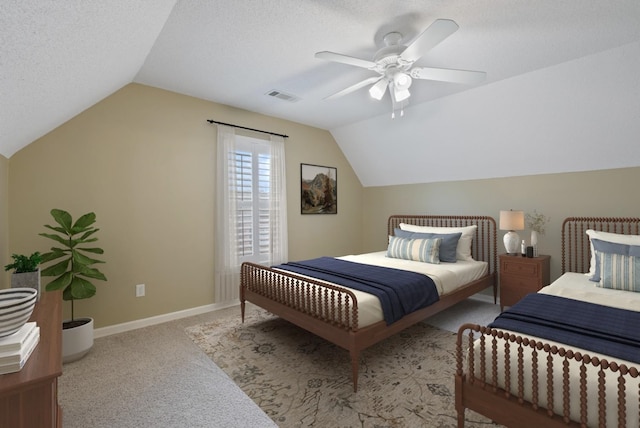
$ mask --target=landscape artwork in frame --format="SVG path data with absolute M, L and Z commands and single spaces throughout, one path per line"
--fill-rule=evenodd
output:
M 301 214 L 337 214 L 337 168 L 322 166 L 307 164 L 301 164 Z

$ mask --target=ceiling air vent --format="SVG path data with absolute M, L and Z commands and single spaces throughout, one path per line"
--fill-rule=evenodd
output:
M 295 96 L 276 90 L 271 90 L 273 91 L 269 91 L 266 95 L 290 102 L 295 102 L 299 101 L 299 98 Z

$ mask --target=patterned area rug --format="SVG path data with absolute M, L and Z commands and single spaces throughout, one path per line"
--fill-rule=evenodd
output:
M 351 379 L 350 361 L 348 352 L 259 308 L 252 307 L 247 310 L 245 324 L 240 323 L 240 315 L 187 328 L 185 333 L 249 396 L 281 427 L 456 427 L 454 387 L 455 355 L 455 334 L 421 323 L 362 352 L 359 375 L 358 392 L 354 394 Z M 466 427 L 496 426 L 487 419 L 468 410 Z

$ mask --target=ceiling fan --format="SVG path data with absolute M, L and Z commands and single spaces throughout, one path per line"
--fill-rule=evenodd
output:
M 404 36 L 398 32 L 391 32 L 385 35 L 383 39 L 385 46 L 376 53 L 372 61 L 327 51 L 317 52 L 314 57 L 321 59 L 342 63 L 368 69 L 379 74 L 364 80 L 325 98 L 332 99 L 348 94 L 366 86 L 371 85 L 369 92 L 374 99 L 381 100 L 388 89 L 392 100 L 392 118 L 395 117 L 395 111 L 399 103 L 402 110 L 410 95 L 409 89 L 414 79 L 430 80 L 468 84 L 479 83 L 486 78 L 486 72 L 425 67 L 413 67 L 414 63 L 425 53 L 454 33 L 459 27 L 454 21 L 446 19 L 439 19 L 434 22 L 407 46 L 399 44 Z

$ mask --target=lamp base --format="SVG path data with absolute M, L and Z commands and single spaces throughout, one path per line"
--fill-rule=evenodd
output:
M 513 255 L 517 255 L 519 252 L 519 246 L 521 241 L 519 235 L 513 231 L 508 231 L 504 236 L 503 240 L 505 248 L 507 253 Z

